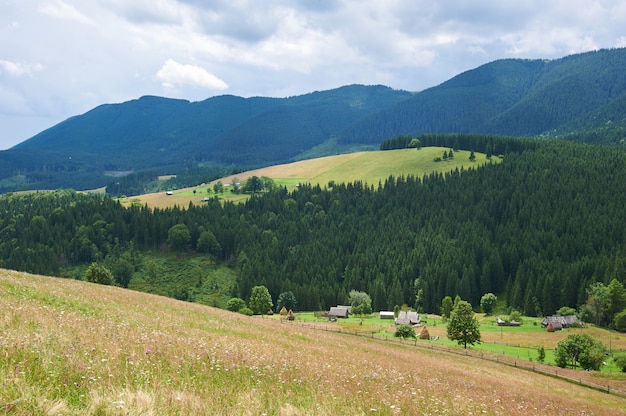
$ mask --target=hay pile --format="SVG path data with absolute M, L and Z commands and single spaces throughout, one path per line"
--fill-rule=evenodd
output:
M 428 340 L 430 339 L 430 335 L 428 330 L 427 330 L 426 326 L 423 326 L 419 334 L 419 339 Z

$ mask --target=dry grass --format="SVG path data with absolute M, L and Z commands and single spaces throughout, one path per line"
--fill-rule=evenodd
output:
M 468 357 L 414 348 L 394 343 L 313 330 L 275 320 L 244 316 L 203 306 L 116 288 L 0 270 L 0 414 L 23 415 L 166 415 L 279 415 L 442 414 L 545 415 L 578 414 L 613 415 L 626 414 L 626 399 L 599 392 L 551 378 Z

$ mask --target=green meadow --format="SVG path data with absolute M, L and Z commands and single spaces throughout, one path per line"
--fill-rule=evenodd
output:
M 500 163 L 499 157 L 487 158 L 485 154 L 475 153 L 475 160 L 470 162 L 470 152 L 462 150 L 453 152 L 454 157 L 444 159 L 443 154 L 451 150 L 439 147 L 428 147 L 419 149 L 405 149 L 382 151 L 361 152 L 324 157 L 275 166 L 244 172 L 219 179 L 210 183 L 174 191 L 170 196 L 162 192 L 125 198 L 121 201 L 127 205 L 133 203 L 161 208 L 175 205 L 186 207 L 189 203 L 202 204 L 203 198 L 217 197 L 221 199 L 236 202 L 246 200 L 250 196 L 245 194 L 232 194 L 230 186 L 225 186 L 225 192 L 215 195 L 213 185 L 219 181 L 226 185 L 238 182 L 243 183 L 252 176 L 272 178 L 276 186 L 291 190 L 304 183 L 326 187 L 333 182 L 337 184 L 359 181 L 376 187 L 390 176 L 398 177 L 412 175 L 419 178 L 432 173 L 444 173 L 456 170 L 477 168 L 489 163 Z

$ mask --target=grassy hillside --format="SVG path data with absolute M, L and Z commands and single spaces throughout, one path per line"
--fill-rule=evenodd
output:
M 505 59 L 492 62 L 462 73 L 441 84 L 417 93 L 394 90 L 389 87 L 354 85 L 287 98 L 216 96 L 197 103 L 159 97 L 143 97 L 123 103 L 102 105 L 84 114 L 73 117 L 0 154 L 0 192 L 34 189 L 72 188 L 82 190 L 103 186 L 113 181 L 109 174 L 129 171 L 171 174 L 206 165 L 240 170 L 291 162 L 315 155 L 331 155 L 351 149 L 365 149 L 378 146 L 383 140 L 400 135 L 447 134 L 490 134 L 521 137 L 558 136 L 579 133 L 578 140 L 618 144 L 624 139 L 624 101 L 626 97 L 626 74 L 623 70 L 626 47 L 572 55 L 554 60 Z
M 270 319 L 245 316 L 203 306 L 111 287 L 0 270 L 0 355 L 0 378 L 4 386 L 0 391 L 0 412 L 13 415 L 45 414 L 50 415 L 172 415 L 199 414 L 234 415 L 441 414 L 465 414 L 550 415 L 573 414 L 615 415 L 626 414 L 626 399 L 511 367 L 459 355 L 420 349 L 412 346 L 310 329 Z
M 396 177 L 411 175 L 418 177 L 435 172 L 447 172 L 457 169 L 475 167 L 488 163 L 496 163 L 500 160 L 494 157 L 489 161 L 484 154 L 476 153 L 476 159 L 473 163 L 469 159 L 470 152 L 461 150 L 455 153 L 454 158 L 435 162 L 435 158 L 440 158 L 447 149 L 438 147 L 430 147 L 419 149 L 405 149 L 386 151 L 360 152 L 325 157 L 285 164 L 249 171 L 219 179 L 223 184 L 229 184 L 235 181 L 244 181 L 254 175 L 259 177 L 266 176 L 272 178 L 278 186 L 284 186 L 291 189 L 301 182 L 326 187 L 331 180 L 337 183 L 361 181 L 376 186 L 392 175 Z M 202 198 L 215 196 L 211 188 L 215 181 L 206 185 L 175 191 L 173 195 L 167 195 L 162 192 L 123 199 L 125 204 L 136 203 L 147 204 L 151 207 L 162 208 L 175 205 L 186 207 L 189 203 L 202 204 Z M 233 195 L 227 192 L 221 197 L 234 201 L 246 199 L 246 195 Z

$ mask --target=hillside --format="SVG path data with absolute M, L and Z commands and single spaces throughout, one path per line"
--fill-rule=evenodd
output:
M 466 356 L 432 351 L 407 345 L 316 330 L 274 320 L 245 316 L 203 306 L 111 287 L 0 270 L 0 306 L 3 330 L 0 336 L 0 378 L 4 380 L 0 395 L 0 412 L 15 415 L 39 414 L 58 415 L 208 414 L 233 415 L 266 414 L 270 415 L 403 414 L 462 414 L 551 415 L 572 414 L 625 415 L 626 399 L 527 371 Z
M 626 98 L 626 75 L 623 69 L 626 58 L 626 48 L 584 53 L 550 61 L 509 59 L 492 62 L 461 74 L 439 85 L 417 93 L 397 91 L 387 87 L 354 85 L 287 98 L 218 96 L 197 103 L 156 97 L 144 97 L 124 103 L 102 105 L 82 115 L 71 118 L 0 154 L 0 192 L 24 189 L 45 189 L 65 187 L 89 189 L 116 182 L 108 174 L 132 171 L 153 171 L 157 174 L 174 174 L 200 166 L 212 166 L 215 173 L 228 169 L 245 170 L 313 157 L 377 148 L 381 141 L 402 134 L 419 135 L 427 133 L 476 133 L 512 136 L 538 136 L 563 137 L 573 140 L 621 144 L 626 130 L 626 122 L 623 103 Z
M 528 316 L 550 315 L 563 306 L 579 309 L 589 301 L 588 288 L 595 283 L 625 282 L 626 193 L 620 191 L 626 182 L 626 154 L 622 148 L 526 139 L 434 136 L 427 139 L 449 148 L 457 140 L 478 148 L 490 147 L 503 156 L 500 162 L 423 175 L 390 176 L 379 184 L 358 181 L 321 186 L 305 184 L 297 188 L 280 187 L 271 192 L 260 192 L 239 205 L 212 198 L 200 204 L 184 203 L 157 209 L 134 203 L 125 209 L 116 199 L 67 191 L 0 195 L 0 267 L 37 273 L 84 279 L 86 267 L 96 261 L 110 269 L 117 284 L 223 308 L 228 295 L 249 299 L 252 287 L 264 284 L 275 298 L 288 290 L 294 293 L 300 309 L 313 311 L 344 303 L 351 289 L 370 293 L 374 310 L 389 310 L 404 303 L 429 313 L 438 312 L 444 296 L 458 296 L 476 306 L 485 293 L 496 293 L 506 304 Z M 617 311 L 585 311 L 588 320 L 602 326 L 613 326 Z M 181 229 L 182 245 L 171 245 L 170 229 Z M 186 256 L 198 256 L 194 267 L 187 267 Z M 214 275 L 215 265 L 229 270 L 226 274 Z M 170 258 L 168 265 L 155 261 L 154 257 Z M 428 150 L 407 150 L 416 156 Z
M 327 187 L 331 181 L 338 184 L 358 181 L 377 186 L 391 176 L 397 177 L 410 175 L 420 177 L 434 173 L 445 173 L 458 169 L 481 166 L 486 163 L 499 163 L 501 159 L 494 157 L 489 161 L 484 154 L 476 153 L 476 160 L 472 162 L 469 159 L 470 151 L 457 151 L 454 158 L 436 162 L 435 158 L 441 158 L 447 148 L 437 147 L 429 147 L 420 149 L 406 149 L 387 151 L 358 152 L 312 159 L 247 171 L 223 177 L 201 186 L 176 190 L 170 195 L 163 192 L 145 194 L 121 199 L 126 204 L 135 203 L 146 204 L 152 208 L 162 208 L 175 206 L 186 207 L 189 203 L 204 204 L 203 199 L 218 197 L 222 200 L 233 201 L 245 200 L 249 195 L 232 194 L 228 191 L 221 195 L 216 195 L 212 187 L 218 181 L 228 185 L 234 182 L 242 183 L 252 176 L 272 178 L 276 186 L 293 190 L 298 184 L 309 184 L 314 186 Z
M 618 105 L 626 98 L 626 75 L 623 70 L 626 59 L 626 48 L 592 52 L 565 57 L 557 60 L 529 60 L 509 59 L 496 61 L 463 73 L 435 87 L 423 91 L 344 130 L 338 135 L 340 143 L 379 143 L 381 137 L 391 137 L 398 134 L 451 133 L 475 133 L 517 136 L 561 135 L 575 131 L 595 130 L 606 127 L 607 123 L 626 127 L 626 114 L 623 106 Z

